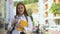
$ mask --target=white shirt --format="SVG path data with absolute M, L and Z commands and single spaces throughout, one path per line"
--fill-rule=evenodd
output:
M 29 16 L 27 16 L 28 22 L 28 27 L 25 28 L 25 32 L 28 30 L 32 31 L 32 22 Z M 22 19 L 26 21 L 27 21 L 25 16 L 23 14 L 18 20 L 17 24 L 19 24 L 20 20 Z M 12 23 L 15 18 L 13 18 L 15 17 L 11 18 L 9 22 L 8 29 L 10 28 Z M 15 30 L 11 33 L 14 34 L 20 34 L 20 31 L 17 30 L 15 25 Z

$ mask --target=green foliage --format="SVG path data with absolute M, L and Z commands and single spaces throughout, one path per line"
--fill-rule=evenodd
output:
M 60 14 L 60 4 L 53 3 L 51 6 L 51 8 L 49 10 L 50 12 L 56 14 Z
M 32 23 L 33 27 L 34 25 L 34 20 Z
M 33 22 L 32 12 L 32 9 L 30 7 L 27 11 L 27 12 Z
M 31 16 L 32 14 L 32 9 L 30 7 L 27 11 L 28 15 Z
M 25 0 L 23 1 L 19 1 L 19 2 L 23 2 L 25 5 L 28 4 L 38 2 L 38 0 L 27 0 L 29 1 Z M 16 6 L 18 2 L 17 1 L 15 1 L 14 4 L 14 6 Z

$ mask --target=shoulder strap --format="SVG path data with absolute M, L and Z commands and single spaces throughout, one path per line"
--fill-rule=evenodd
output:
M 28 23 L 28 18 L 25 14 L 25 17 Z

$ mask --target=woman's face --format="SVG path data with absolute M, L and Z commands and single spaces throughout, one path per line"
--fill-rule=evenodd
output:
M 23 5 L 19 5 L 18 8 L 18 13 L 22 15 L 24 12 L 24 6 Z

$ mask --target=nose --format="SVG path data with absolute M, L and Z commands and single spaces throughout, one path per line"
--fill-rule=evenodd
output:
M 22 11 L 22 9 L 18 9 L 21 11 Z

